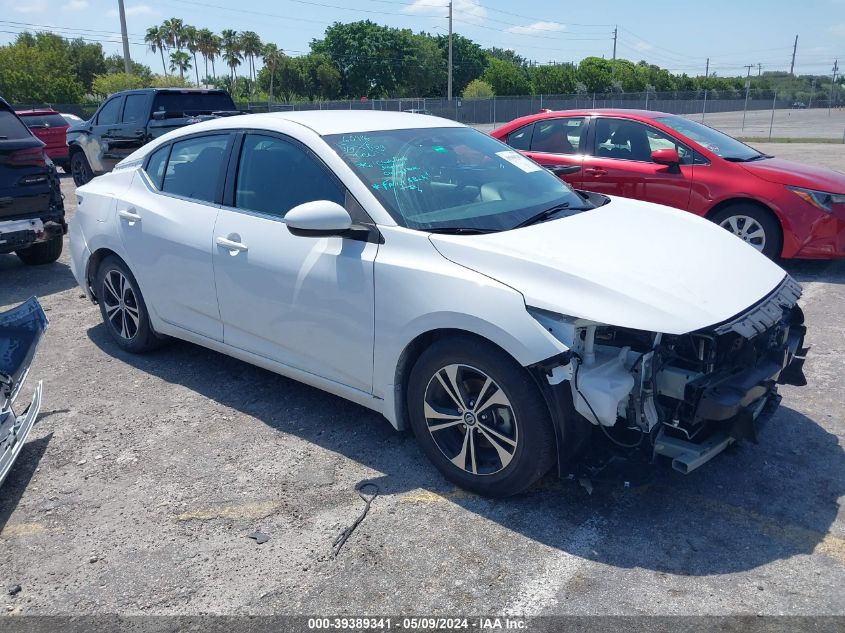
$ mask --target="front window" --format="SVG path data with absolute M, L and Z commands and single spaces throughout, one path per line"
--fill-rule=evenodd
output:
M 513 229 L 544 210 L 553 208 L 584 209 L 585 201 L 562 181 L 512 148 L 476 130 L 458 127 L 452 128 L 407 129 L 331 135 L 324 138 L 372 191 L 399 225 L 422 230 L 466 229 L 482 232 Z
M 657 122 L 667 126 L 690 139 L 726 160 L 737 162 L 743 162 L 765 158 L 765 155 L 733 138 L 717 130 L 683 117 L 678 116 L 656 117 Z

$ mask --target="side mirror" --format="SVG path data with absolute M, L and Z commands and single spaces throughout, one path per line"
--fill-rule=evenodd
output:
M 660 149 L 652 152 L 651 155 L 652 161 L 659 164 L 670 165 L 680 165 L 680 157 L 678 153 L 675 149 Z
M 350 229 L 352 225 L 352 220 L 348 212 L 345 208 L 334 202 L 326 200 L 319 200 L 301 204 L 293 208 L 284 216 L 284 220 L 290 233 L 297 236 L 310 237 L 320 237 L 341 235 Z

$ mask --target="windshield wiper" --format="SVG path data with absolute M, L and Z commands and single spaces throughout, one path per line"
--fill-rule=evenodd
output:
M 763 159 L 773 158 L 773 156 L 760 153 L 754 156 L 746 158 L 733 156 L 723 156 L 722 158 L 730 162 L 750 162 Z
M 498 229 L 488 229 L 469 227 L 439 227 L 435 228 L 431 228 L 421 229 L 429 233 L 462 235 L 479 234 L 486 234 L 496 232 L 498 232 Z
M 593 206 L 586 206 L 571 207 L 569 202 L 564 202 L 549 208 L 536 214 L 517 224 L 511 229 L 516 229 L 546 221 L 561 212 L 564 211 L 574 212 L 588 210 L 594 208 Z

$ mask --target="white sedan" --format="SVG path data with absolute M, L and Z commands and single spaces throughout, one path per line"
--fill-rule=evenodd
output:
M 239 116 L 204 122 L 169 133 L 133 153 L 113 171 L 78 189 L 79 209 L 70 227 L 73 274 L 90 299 L 99 304 L 107 330 L 122 349 L 143 353 L 176 336 L 310 384 L 382 413 L 398 430 L 410 425 L 429 458 L 447 478 L 473 491 L 493 495 L 517 494 L 555 466 L 560 470 L 598 439 L 671 462 L 682 473 L 698 467 L 736 440 L 752 435 L 778 402 L 776 383 L 803 384 L 803 317 L 796 304 L 801 288 L 778 266 L 713 223 L 684 212 L 634 200 L 577 192 L 535 163 L 483 133 L 441 118 L 406 113 L 323 111 Z

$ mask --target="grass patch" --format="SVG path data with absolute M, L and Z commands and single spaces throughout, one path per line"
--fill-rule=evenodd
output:
M 830 138 L 813 138 L 791 137 L 777 137 L 773 136 L 770 140 L 768 137 L 735 137 L 739 140 L 746 143 L 801 143 L 824 144 L 842 144 L 844 139 Z

